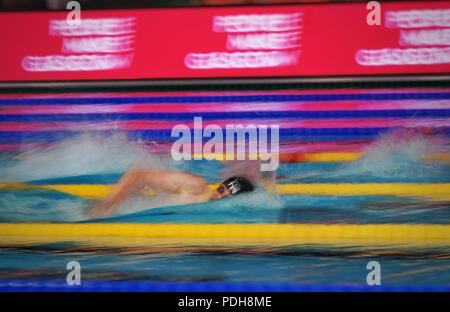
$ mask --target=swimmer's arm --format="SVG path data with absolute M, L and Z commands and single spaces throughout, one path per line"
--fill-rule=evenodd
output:
M 122 201 L 130 195 L 138 191 L 144 187 L 144 177 L 141 170 L 140 171 L 137 167 L 133 167 L 126 171 L 120 179 L 117 184 L 113 186 L 112 190 L 106 197 L 103 201 L 88 208 L 87 213 L 90 217 L 96 217 L 109 214 L 113 212 L 116 204 Z
M 140 179 L 144 187 L 158 193 L 177 194 L 182 193 L 186 193 L 194 195 L 198 195 L 204 193 L 205 189 L 209 189 L 205 180 L 201 177 L 190 173 L 178 171 L 172 171 L 160 169 L 150 170 L 147 169 L 139 171 L 135 174 L 141 175 Z
M 105 199 L 102 203 L 93 206 L 89 208 L 88 212 L 91 216 L 101 214 L 105 214 L 113 212 L 116 205 L 131 195 L 145 188 L 158 193 L 178 194 L 185 193 L 195 195 L 199 195 L 208 192 L 208 187 L 205 180 L 198 176 L 189 173 L 181 172 L 176 172 L 160 169 L 149 169 L 137 167 L 132 167 L 126 172 Z
M 207 183 L 204 178 L 191 173 L 183 172 L 167 172 L 166 180 L 163 186 L 166 190 L 162 190 L 168 193 L 179 194 L 181 193 L 185 194 L 196 195 L 201 195 L 209 192 L 209 188 Z

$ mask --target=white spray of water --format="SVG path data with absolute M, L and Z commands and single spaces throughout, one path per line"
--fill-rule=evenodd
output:
M 443 165 L 426 161 L 426 156 L 447 150 L 448 139 L 444 136 L 436 135 L 425 135 L 413 130 L 407 130 L 403 129 L 386 134 L 372 144 L 367 147 L 360 159 L 342 167 L 338 172 L 347 175 L 365 175 L 384 178 L 407 178 L 430 177 L 442 174 Z
M 230 197 L 223 199 L 199 203 L 182 202 L 177 196 L 163 194 L 151 197 L 139 195 L 134 195 L 126 199 L 115 207 L 115 212 L 107 217 L 125 216 L 124 215 L 146 211 L 152 209 L 162 209 L 174 211 L 178 214 L 200 214 L 216 212 L 225 212 L 232 214 L 245 211 L 250 212 L 260 213 L 264 210 L 274 210 L 284 208 L 284 201 L 277 195 L 272 194 L 262 189 L 258 188 L 253 192 Z
M 275 194 L 269 192 L 261 188 L 257 188 L 256 190 L 250 193 L 246 193 L 236 196 L 230 197 L 216 202 L 211 202 L 212 205 L 216 206 L 221 209 L 234 209 L 237 207 L 245 208 L 247 210 L 255 210 L 255 211 L 280 209 L 284 207 L 285 204 L 281 197 Z
M 87 134 L 82 135 L 45 147 L 35 149 L 22 153 L 16 163 L 9 167 L 0 169 L 0 182 L 13 181 L 28 181 L 33 180 L 75 176 L 114 173 L 123 173 L 131 163 L 139 161 L 155 167 L 169 166 L 169 162 L 152 155 L 144 145 L 138 142 L 131 141 L 123 134 L 117 133 L 110 136 Z
M 25 181 L 75 176 L 114 173 L 123 173 L 132 162 L 144 162 L 150 166 L 172 168 L 177 166 L 170 159 L 164 160 L 151 154 L 144 144 L 131 141 L 123 134 L 116 134 L 106 137 L 86 134 L 45 147 L 27 151 L 11 166 L 0 168 L 0 181 Z M 424 161 L 422 156 L 448 150 L 448 137 L 424 135 L 416 132 L 400 131 L 385 135 L 368 147 L 360 160 L 346 165 L 334 172 L 326 174 L 322 171 L 318 176 L 339 178 L 357 176 L 363 176 L 387 178 L 406 178 L 431 177 L 442 174 L 443 166 Z M 201 213 L 207 211 L 245 211 L 258 213 L 261 209 L 281 209 L 285 204 L 280 197 L 259 189 L 252 193 L 215 201 L 185 206 L 178 199 L 171 196 L 144 197 L 134 196 L 120 204 L 115 214 L 119 216 L 155 208 L 177 206 L 172 209 L 187 209 Z M 32 198 L 28 196 L 22 197 L 4 194 L 0 199 L 0 208 L 2 205 L 2 216 L 6 215 L 15 220 L 78 221 L 86 219 L 84 209 L 91 203 L 73 198 L 62 199 L 36 196 Z M 244 171 L 249 171 L 247 164 Z M 227 175 L 232 173 L 227 169 Z
M 152 155 L 147 146 L 139 142 L 131 141 L 123 134 L 114 134 L 109 136 L 89 134 L 85 134 L 47 146 L 26 151 L 10 166 L 0 168 L 0 181 L 28 181 L 86 175 L 106 174 L 113 173 L 121 174 L 133 163 L 138 163 L 153 167 L 174 169 L 183 165 L 176 163 L 170 159 L 165 159 Z M 88 219 L 85 213 L 86 208 L 93 202 L 76 198 L 67 197 L 53 198 L 49 194 L 41 196 L 37 193 L 32 196 L 23 197 L 18 194 L 4 194 L 0 199 L 2 214 L 10 219 L 19 220 L 76 221 L 80 221 Z M 201 210 L 227 210 L 239 207 L 247 209 L 259 209 L 263 207 L 269 209 L 281 208 L 283 204 L 280 198 L 258 189 L 251 194 L 246 194 L 229 199 L 197 204 L 182 203 L 177 196 L 161 195 L 150 197 L 139 195 L 132 196 L 119 204 L 113 216 L 119 216 L 151 209 L 165 207 L 179 207 L 183 209 L 184 205 L 188 204 L 189 209 Z

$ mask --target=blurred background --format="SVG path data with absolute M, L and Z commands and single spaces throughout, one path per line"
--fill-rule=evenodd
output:
M 409 43 L 400 42 L 401 27 L 367 26 L 365 1 L 309 0 L 80 0 L 82 10 L 105 10 L 85 14 L 98 23 L 85 28 L 94 35 L 73 35 L 63 23 L 55 24 L 56 18 L 64 22 L 65 12 L 36 13 L 40 11 L 65 11 L 67 0 L 0 0 L 0 34 L 2 41 L 0 83 L 0 290 L 65 290 L 66 263 L 74 259 L 81 263 L 84 288 L 90 290 L 189 290 L 201 289 L 276 290 L 371 290 L 366 281 L 366 264 L 373 259 L 382 263 L 382 286 L 389 290 L 450 290 L 450 97 L 448 24 L 407 30 Z M 277 172 L 277 193 L 260 188 L 251 194 L 200 204 L 177 204 L 164 197 L 155 199 L 138 193 L 121 204 L 114 216 L 90 220 L 85 209 L 101 200 L 134 162 L 191 172 L 214 184 L 232 173 L 243 173 L 251 164 L 236 166 L 222 161 L 208 160 L 175 162 L 170 156 L 172 143 L 171 128 L 180 123 L 190 125 L 197 115 L 207 124 L 275 124 L 280 126 L 280 163 Z M 242 14 L 305 13 L 305 23 L 294 27 L 302 30 L 300 61 L 293 65 L 258 68 L 187 68 L 186 54 L 266 53 L 271 47 L 228 49 L 226 33 L 214 32 L 211 22 L 217 14 L 237 14 L 227 6 L 257 5 L 244 9 Z M 112 29 L 128 40 L 123 51 L 108 38 L 100 42 L 95 28 L 116 15 L 125 21 Z M 430 2 L 402 1 L 391 6 L 392 10 L 427 9 Z M 130 57 L 129 67 L 94 67 L 123 56 Z M 224 6 L 215 10 L 147 10 L 143 8 Z M 399 51 L 431 53 L 411 66 L 409 56 L 397 57 Z M 448 13 L 449 1 L 442 1 L 429 6 Z M 359 64 L 356 57 L 361 49 L 373 64 Z M 86 56 L 91 57 L 90 68 L 78 67 Z M 377 66 L 382 59 L 401 63 Z M 290 4 L 273 10 L 260 6 Z M 142 8 L 134 12 L 107 9 Z M 37 11 L 30 14 L 8 13 L 23 10 Z M 162 239 L 157 226 L 167 226 Z M 344 18 L 339 20 L 334 11 L 338 9 Z M 390 52 L 383 59 L 379 51 Z M 212 230 L 218 237 L 207 237 Z M 301 8 L 302 4 L 318 4 Z M 99 42 L 105 45 L 99 52 Z M 238 228 L 226 227 L 238 223 Z

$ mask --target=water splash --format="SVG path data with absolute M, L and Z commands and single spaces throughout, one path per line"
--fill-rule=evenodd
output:
M 402 129 L 385 134 L 366 148 L 362 157 L 358 160 L 343 166 L 332 175 L 359 176 L 401 179 L 433 178 L 437 176 L 448 175 L 450 169 L 448 165 L 429 161 L 426 160 L 426 156 L 438 152 L 448 151 L 448 140 L 445 136 L 437 135 L 427 135 L 412 129 Z
M 172 222 L 181 223 L 204 222 L 208 223 L 212 222 L 216 223 L 231 222 L 275 222 L 278 217 L 278 212 L 285 206 L 285 202 L 277 195 L 269 193 L 263 189 L 259 188 L 253 192 L 208 202 L 191 204 L 181 203 L 174 197 L 166 196 L 150 197 L 134 196 L 126 200 L 119 205 L 114 216 L 101 220 L 95 220 L 95 222 Z
M 87 134 L 48 146 L 26 151 L 14 160 L 1 159 L 0 181 L 27 181 L 71 177 L 86 175 L 98 177 L 109 174 L 122 174 L 132 162 L 142 162 L 149 166 L 190 171 L 205 177 L 211 182 L 216 182 L 220 175 L 237 174 L 232 170 L 252 171 L 249 166 L 225 166 L 215 161 L 198 161 L 175 163 L 170 158 L 165 159 L 152 155 L 147 145 L 135 141 L 131 141 L 123 134 L 117 133 L 110 136 Z M 405 181 L 417 181 L 421 179 L 427 181 L 447 181 L 450 170 L 448 165 L 430 162 L 423 159 L 424 155 L 448 150 L 448 137 L 436 135 L 428 135 L 414 131 L 396 131 L 385 135 L 367 147 L 362 158 L 357 161 L 336 167 L 315 164 L 310 168 L 305 164 L 297 166 L 301 170 L 296 172 L 292 164 L 287 167 L 287 173 L 304 184 L 305 176 L 312 183 L 318 182 Z M 183 204 L 174 196 L 161 196 L 153 197 L 133 196 L 120 204 L 115 215 L 120 221 L 134 220 L 140 222 L 168 222 L 188 222 L 194 220 L 208 222 L 220 220 L 224 222 L 266 222 L 277 219 L 276 213 L 287 206 L 299 208 L 314 206 L 324 202 L 324 206 L 334 206 L 333 211 L 341 208 L 348 213 L 350 203 L 340 203 L 336 197 L 326 197 L 330 200 L 326 204 L 323 198 L 317 201 L 316 197 L 294 196 L 280 197 L 259 189 L 253 193 L 200 204 Z M 10 221 L 51 221 L 74 222 L 86 220 L 85 209 L 94 202 L 51 191 L 36 190 L 30 191 L 2 192 L 0 198 L 0 219 Z M 374 210 L 356 205 L 355 209 Z M 417 209 L 428 205 L 421 203 Z M 162 217 L 154 218 L 159 212 Z
M 284 204 L 281 198 L 277 195 L 268 192 L 262 188 L 258 188 L 254 192 L 241 194 L 238 196 L 228 197 L 224 199 L 192 204 L 193 203 L 183 202 L 176 196 L 163 194 L 151 197 L 140 195 L 134 195 L 117 205 L 116 210 L 117 210 L 116 215 L 123 215 L 161 207 L 174 207 L 179 212 L 187 211 L 191 212 L 200 211 L 227 211 L 239 209 L 246 210 L 269 210 L 282 208 Z M 188 206 L 188 208 L 183 208 Z
M 0 182 L 40 180 L 62 177 L 114 173 L 122 173 L 132 162 L 144 162 L 148 165 L 153 167 L 170 166 L 168 162 L 151 154 L 146 146 L 139 142 L 131 141 L 124 134 L 118 133 L 109 136 L 101 135 L 96 135 L 91 133 L 82 135 L 59 142 L 49 146 L 32 149 L 24 152 L 17 157 L 15 162 L 7 166 L 0 169 Z

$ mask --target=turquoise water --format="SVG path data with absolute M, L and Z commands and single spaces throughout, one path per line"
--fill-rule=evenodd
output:
M 252 193 L 205 203 L 186 205 L 178 205 L 165 198 L 152 198 L 144 196 L 133 196 L 121 204 L 116 214 L 107 219 L 92 221 L 103 222 L 238 223 L 399 223 L 448 223 L 450 214 L 449 204 L 446 200 L 391 196 L 327 196 L 290 195 L 280 196 L 269 193 L 261 187 Z M 37 184 L 115 184 L 128 166 L 134 162 L 143 160 L 154 166 L 187 171 L 202 176 L 210 183 L 218 183 L 230 172 L 243 167 L 210 160 L 197 160 L 176 162 L 167 157 L 149 153 L 143 145 L 128 141 L 120 135 L 100 138 L 86 135 L 55 144 L 50 147 L 36 149 L 19 154 L 2 154 L 0 174 L 1 182 L 21 182 Z M 418 134 L 402 142 L 394 141 L 391 134 L 384 136 L 367 147 L 362 158 L 357 161 L 344 163 L 333 162 L 281 163 L 276 173 L 279 183 L 391 183 L 396 182 L 411 183 L 450 183 L 450 163 L 423 161 L 423 154 L 448 150 L 446 138 L 439 136 L 425 136 Z M 0 196 L 0 219 L 4 222 L 26 222 L 39 221 L 62 222 L 90 222 L 84 213 L 86 208 L 96 202 L 90 200 L 50 190 L 37 189 L 24 191 L 1 191 Z
M 187 252 L 177 251 L 161 254 L 143 251 L 135 254 L 122 254 L 116 250 L 82 251 L 66 251 L 60 246 L 35 246 L 35 248 L 23 249 L 2 250 L 0 275 L 2 279 L 10 279 L 19 277 L 23 279 L 39 279 L 64 280 L 67 273 L 66 265 L 69 261 L 78 260 L 81 266 L 83 280 L 115 280 L 178 281 L 243 282 L 322 284 L 343 284 L 358 285 L 365 284 L 368 271 L 366 267 L 368 261 L 375 260 L 379 261 L 382 267 L 382 284 L 387 285 L 449 285 L 449 269 L 448 258 L 441 256 L 448 253 L 449 249 L 438 252 L 417 253 L 409 258 L 401 255 L 383 256 L 378 255 L 368 256 L 353 254 L 322 247 L 322 251 L 305 247 L 301 250 L 286 250 L 282 253 L 275 253 L 263 255 L 247 254 L 240 252 L 215 252 L 207 251 Z
M 358 242 L 337 245 L 331 243 L 274 247 L 269 245 L 245 246 L 197 245 L 192 241 L 188 246 L 153 242 L 134 244 L 132 239 L 117 245 L 96 243 L 92 241 L 69 241 L 43 244 L 38 242 L 14 243 L 2 242 L 0 249 L 0 279 L 65 279 L 67 261 L 78 260 L 82 267 L 83 279 L 92 280 L 197 281 L 232 282 L 262 282 L 351 285 L 365 284 L 367 272 L 367 261 L 376 260 L 382 264 L 382 280 L 385 285 L 450 285 L 450 245 L 417 247 L 394 245 L 367 246 Z M 164 198 L 156 200 L 148 197 L 134 196 L 122 204 L 117 214 L 106 219 L 90 220 L 84 215 L 85 210 L 93 201 L 50 190 L 0 191 L 0 222 L 109 222 L 172 223 L 342 223 L 360 224 L 405 223 L 450 224 L 450 204 L 447 200 L 389 196 L 311 196 L 299 195 L 279 196 L 270 194 L 261 188 L 251 194 L 205 203 L 186 205 L 172 205 Z M 137 142 L 128 142 L 122 135 L 98 138 L 85 135 L 43 148 L 36 148 L 20 154 L 10 153 L 1 155 L 1 182 L 23 182 L 39 184 L 115 183 L 131 162 L 144 159 L 153 165 L 189 171 L 205 177 L 210 183 L 217 183 L 230 167 L 224 163 L 203 160 L 178 163 L 149 153 Z M 446 140 L 439 136 L 418 135 L 403 142 L 393 144 L 390 135 L 382 137 L 367 148 L 363 158 L 351 163 L 282 163 L 277 172 L 279 183 L 353 183 L 376 182 L 415 182 L 450 183 L 450 165 L 422 160 L 423 153 L 448 149 Z

